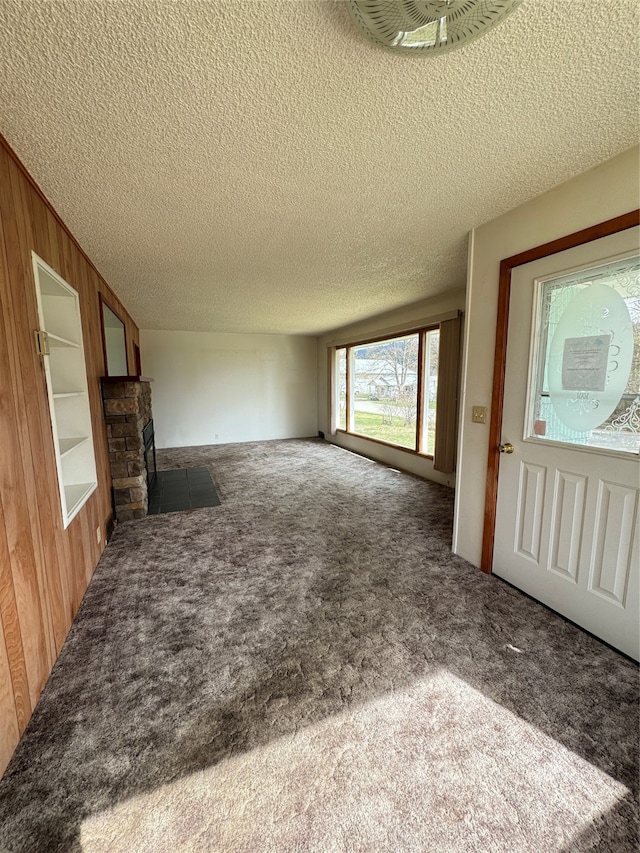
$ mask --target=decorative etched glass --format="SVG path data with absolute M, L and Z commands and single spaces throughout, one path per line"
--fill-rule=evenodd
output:
M 528 438 L 634 453 L 640 451 L 640 257 L 636 256 L 610 261 L 589 269 L 537 282 L 538 315 L 534 330 L 534 366 L 530 391 Z

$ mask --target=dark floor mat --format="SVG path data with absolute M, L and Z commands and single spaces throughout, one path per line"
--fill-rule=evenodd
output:
M 218 506 L 220 502 L 209 472 L 205 467 L 158 471 L 148 493 L 148 514 L 155 514 L 167 513 L 199 508 Z

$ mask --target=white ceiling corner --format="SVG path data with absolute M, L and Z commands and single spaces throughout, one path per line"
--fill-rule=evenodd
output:
M 142 329 L 314 334 L 464 286 L 467 231 L 635 144 L 639 135 L 638 0 L 528 0 L 488 36 L 440 57 L 408 58 L 378 49 L 361 35 L 340 0 L 0 0 L 0 130 Z

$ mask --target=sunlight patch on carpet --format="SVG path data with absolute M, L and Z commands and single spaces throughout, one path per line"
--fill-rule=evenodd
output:
M 325 720 L 122 803 L 84 820 L 80 839 L 84 853 L 230 851 L 234 853 L 308 851 L 433 851 L 506 850 L 524 853 L 533 850 L 560 851 L 626 794 L 628 789 L 536 728 L 492 701 L 449 672 L 440 671 L 399 691 Z

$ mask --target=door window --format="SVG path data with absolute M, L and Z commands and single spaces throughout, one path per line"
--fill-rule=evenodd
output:
M 635 255 L 537 282 L 535 291 L 536 315 L 533 332 L 526 439 L 638 454 L 640 447 L 640 258 Z

